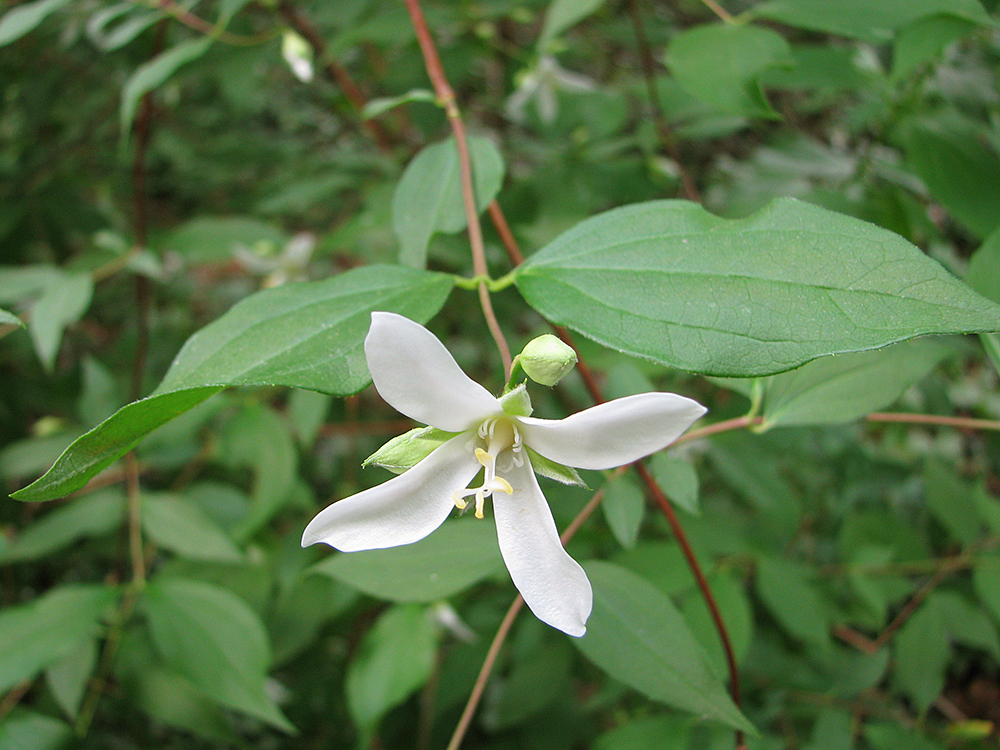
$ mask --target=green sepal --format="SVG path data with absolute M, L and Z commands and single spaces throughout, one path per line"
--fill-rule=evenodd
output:
M 511 390 L 503 394 L 499 399 L 500 404 L 506 414 L 517 417 L 530 416 L 533 410 L 530 399 L 526 389 L 526 384 L 523 382 Z
M 399 474 L 417 464 L 445 442 L 460 433 L 452 433 L 428 426 L 414 429 L 392 439 L 363 461 L 362 466 L 366 467 L 371 464 L 383 467 L 394 473 Z
M 574 485 L 590 489 L 574 468 L 562 465 L 546 458 L 529 448 L 525 445 L 533 471 L 537 474 L 546 477 L 567 485 Z

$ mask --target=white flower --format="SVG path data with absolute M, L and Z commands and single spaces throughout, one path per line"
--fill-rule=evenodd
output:
M 266 288 L 279 286 L 290 281 L 302 281 L 307 279 L 308 265 L 316 245 L 316 236 L 310 233 L 304 232 L 295 235 L 280 252 L 274 255 L 264 255 L 271 248 L 264 244 L 261 248 L 250 249 L 242 245 L 235 247 L 233 253 L 236 261 L 248 271 L 266 276 L 262 286 Z
M 536 419 L 521 413 L 530 410 L 522 388 L 499 400 L 465 375 L 440 341 L 424 327 L 397 314 L 374 311 L 364 349 L 376 390 L 389 404 L 408 417 L 454 435 L 417 464 L 391 480 L 340 501 L 321 511 L 304 530 L 302 546 L 323 542 L 345 552 L 390 547 L 416 542 L 434 531 L 455 507 L 466 508 L 466 498 L 474 499 L 476 516 L 482 518 L 486 499 L 492 497 L 500 550 L 514 583 L 537 618 L 573 636 L 583 636 L 592 606 L 592 589 L 582 568 L 566 553 L 532 467 L 531 453 L 555 463 L 591 470 L 603 470 L 629 463 L 669 445 L 706 411 L 700 404 L 675 394 L 644 393 L 601 404 L 561 420 Z M 481 486 L 465 489 L 482 469 L 484 477 Z
M 542 55 L 538 61 L 535 68 L 528 72 L 523 72 L 519 75 L 517 89 L 509 98 L 505 107 L 506 114 L 514 121 L 521 122 L 525 119 L 525 109 L 528 102 L 533 99 L 541 121 L 546 124 L 550 124 L 555 120 L 558 113 L 557 92 L 561 90 L 565 92 L 589 92 L 595 90 L 596 86 L 590 78 L 566 70 L 560 66 L 553 55 Z

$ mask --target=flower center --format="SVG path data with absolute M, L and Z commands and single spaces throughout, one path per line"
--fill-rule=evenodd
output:
M 513 489 L 507 480 L 497 474 L 497 459 L 507 451 L 500 471 L 508 471 L 514 466 L 520 467 L 523 463 L 521 436 L 516 426 L 505 416 L 487 418 L 478 428 L 477 435 L 469 444 L 469 448 L 474 450 L 477 459 L 484 468 L 483 484 L 479 487 L 454 492 L 452 498 L 456 506 L 460 509 L 467 507 L 466 497 L 475 496 L 475 516 L 480 519 L 484 517 L 483 510 L 485 499 L 495 492 L 502 492 L 509 495 L 513 493 Z

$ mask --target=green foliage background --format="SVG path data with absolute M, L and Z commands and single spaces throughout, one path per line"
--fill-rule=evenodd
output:
M 655 389 L 685 393 L 710 407 L 698 438 L 649 458 L 648 470 L 674 506 L 725 624 L 741 683 L 738 697 L 712 617 L 675 534 L 635 472 L 583 473 L 591 491 L 541 480 L 560 530 L 600 491 L 604 501 L 567 546 L 595 583 L 595 608 L 584 639 L 571 639 L 522 613 L 504 643 L 462 747 L 624 750 L 734 747 L 808 750 L 997 747 L 1000 734 L 1000 400 L 997 395 L 1000 317 L 1000 16 L 993 0 L 730 0 L 722 4 L 689 0 L 428 0 L 423 7 L 468 131 L 496 316 L 515 353 L 531 338 L 564 324 L 607 399 Z M 302 528 L 320 507 L 389 477 L 361 461 L 410 425 L 371 391 L 362 348 L 371 310 L 392 310 L 429 325 L 473 377 L 499 393 L 504 375 L 475 294 L 456 148 L 402 0 L 205 0 L 182 3 L 32 0 L 4 4 L 0 27 L 0 475 L 11 498 L 0 505 L 0 748 L 444 748 L 515 592 L 497 550 L 492 520 L 456 519 L 411 547 L 346 554 L 299 546 Z M 579 370 L 554 389 L 530 386 L 537 414 L 555 419 L 593 404 Z M 513 261 L 486 208 L 495 199 L 527 261 Z M 303 82 L 283 53 L 314 71 Z

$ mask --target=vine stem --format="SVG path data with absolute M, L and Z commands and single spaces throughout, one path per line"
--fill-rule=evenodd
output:
M 458 153 L 461 190 L 467 222 L 475 276 L 488 277 L 488 269 L 472 177 L 472 168 L 465 129 L 454 93 L 445 74 L 432 36 L 418 0 L 404 0 L 417 37 L 428 75 L 439 103 L 444 109 L 453 133 Z M 478 289 L 480 302 L 488 327 L 499 351 L 504 365 L 505 381 L 510 376 L 512 360 L 509 347 L 501 330 L 492 306 L 489 290 L 485 281 L 480 281 Z

